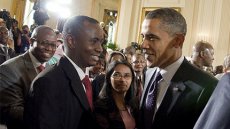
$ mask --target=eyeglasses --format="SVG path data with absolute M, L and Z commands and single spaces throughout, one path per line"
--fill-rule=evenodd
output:
M 48 47 L 50 46 L 52 49 L 56 49 L 57 47 L 55 40 L 54 42 L 49 42 L 51 41 L 45 40 L 40 42 L 36 40 L 38 44 L 42 46 L 47 48 Z
M 114 78 L 114 80 L 119 80 L 123 77 L 125 79 L 131 79 L 132 77 L 133 76 L 129 73 L 125 73 L 123 76 L 121 73 L 114 73 L 113 75 L 112 73 L 112 78 Z
M 139 64 L 137 63 L 142 64 L 147 63 L 144 61 L 134 61 L 133 64 Z

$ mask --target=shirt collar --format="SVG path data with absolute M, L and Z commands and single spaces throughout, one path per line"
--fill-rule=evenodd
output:
M 171 80 L 178 69 L 182 63 L 184 59 L 184 58 L 182 55 L 179 59 L 165 68 L 160 70 L 160 72 L 163 78 L 166 82 L 166 83 L 170 84 Z
M 36 68 L 41 65 L 43 65 L 45 68 L 46 63 L 41 64 L 32 53 L 31 49 L 29 49 L 29 55 L 35 68 Z
M 80 79 L 83 80 L 87 74 L 85 73 L 84 72 L 81 68 L 74 63 L 64 52 L 64 55 L 70 62 L 74 67 L 79 75 Z M 87 71 L 87 70 L 86 69 L 86 71 Z

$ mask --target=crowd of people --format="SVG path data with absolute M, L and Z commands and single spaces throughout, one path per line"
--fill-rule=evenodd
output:
M 228 92 L 230 82 L 229 77 L 230 57 L 228 56 L 224 59 L 224 63 L 220 73 L 206 70 L 211 67 L 214 59 L 214 49 L 210 43 L 202 41 L 197 42 L 194 46 L 192 55 L 190 60 L 186 59 L 183 55 L 182 51 L 187 29 L 186 21 L 182 15 L 173 9 L 169 8 L 163 8 L 148 12 L 143 22 L 141 33 L 143 40 L 140 46 L 140 50 L 136 50 L 132 45 L 120 51 L 115 51 L 108 53 L 104 45 L 106 39 L 105 32 L 100 24 L 96 19 L 86 16 L 74 16 L 66 21 L 61 32 L 42 24 L 31 31 L 27 25 L 22 25 L 22 30 L 18 28 L 18 22 L 13 18 L 11 27 L 7 27 L 7 21 L 2 18 L 0 24 L 0 124 L 8 129 L 126 129 L 218 129 L 225 129 L 230 128 L 230 124 L 227 119 L 230 106 L 226 104 L 229 97 Z

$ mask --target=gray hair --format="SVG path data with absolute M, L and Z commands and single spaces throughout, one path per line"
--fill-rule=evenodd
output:
M 171 8 L 161 8 L 153 11 L 150 11 L 145 18 L 146 19 L 159 19 L 161 23 L 160 22 L 160 27 L 170 35 L 181 34 L 186 35 L 187 30 L 187 26 L 185 18 L 178 12 L 175 10 Z
M 223 67 L 226 68 L 230 68 L 230 55 L 227 55 L 224 59 Z

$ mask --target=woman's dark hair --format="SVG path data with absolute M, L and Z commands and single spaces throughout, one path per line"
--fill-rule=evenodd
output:
M 99 98 L 110 98 L 111 100 L 112 96 L 112 88 L 111 79 L 110 79 L 114 71 L 115 67 L 121 64 L 121 65 L 125 65 L 126 66 L 131 70 L 132 76 L 132 80 L 130 86 L 130 87 L 127 92 L 125 98 L 125 102 L 126 104 L 131 106 L 130 103 L 132 99 L 133 99 L 135 95 L 134 94 L 134 81 L 135 75 L 131 65 L 125 60 L 121 61 L 115 61 L 109 64 L 106 72 L 106 79 L 103 86 L 101 91 L 99 95 Z

